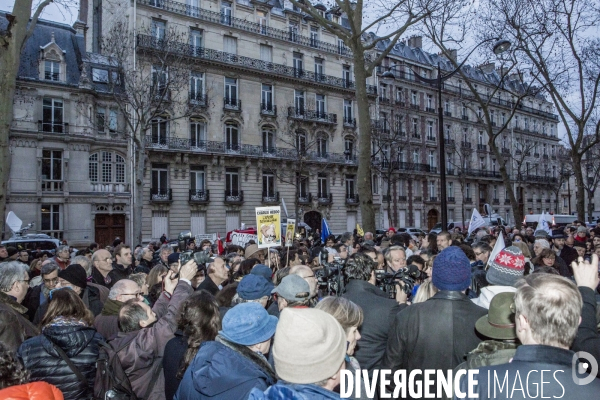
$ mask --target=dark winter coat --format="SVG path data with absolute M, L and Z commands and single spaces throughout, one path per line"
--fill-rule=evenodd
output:
M 165 353 L 163 359 L 163 364 L 165 380 L 165 394 L 166 400 L 172 400 L 182 380 L 176 377 L 188 346 L 187 342 L 189 337 L 183 335 L 182 331 L 175 331 L 175 337 L 168 342 L 165 348 Z
M 110 289 L 118 281 L 123 279 L 127 279 L 133 272 L 133 268 L 130 266 L 126 268 L 122 265 L 118 264 L 115 261 L 113 264 L 113 269 L 108 274 L 105 280 L 107 281 L 110 279 L 108 286 Z
M 41 284 L 29 289 L 22 303 L 23 306 L 27 308 L 27 316 L 30 321 L 33 321 L 37 311 L 40 305 L 40 297 L 44 284 Z
M 133 273 L 144 273 L 149 274 L 153 266 L 152 263 L 144 259 L 142 259 L 139 264 L 139 265 L 135 267 Z
M 27 339 L 35 336 L 39 334 L 39 330 L 26 317 L 27 309 L 22 305 L 16 302 L 15 299 L 0 291 L 0 341 L 12 351 L 16 352 L 20 345 Z
M 89 309 L 96 316 L 100 314 L 103 308 L 103 302 L 101 299 L 100 291 L 97 287 L 87 286 L 83 291 L 80 297 L 84 303 L 87 309 Z M 45 314 L 48 308 L 48 301 L 39 306 L 33 320 L 33 324 L 39 325 Z
M 193 361 L 187 369 L 174 400 L 201 400 L 205 399 L 216 400 L 247 399 L 253 388 L 263 391 L 277 382 L 275 373 L 266 359 L 260 355 L 255 353 L 247 347 L 229 342 L 217 335 L 216 340 L 207 342 L 202 345 Z
M 96 373 L 96 363 L 99 352 L 98 342 L 103 339 L 93 327 L 89 327 L 78 325 L 50 325 L 45 327 L 41 335 L 27 340 L 20 347 L 18 353 L 25 367 L 31 374 L 31 381 L 45 381 L 56 386 L 63 392 L 65 400 L 91 399 L 93 395 L 93 385 Z M 60 347 L 85 377 L 87 381 L 87 385 L 80 381 L 55 349 L 52 343 Z
M 348 299 L 360 306 L 364 311 L 364 319 L 360 331 L 362 338 L 357 344 L 354 356 L 358 361 L 362 368 L 371 371 L 378 368 L 384 353 L 388 339 L 388 335 L 390 331 L 395 316 L 401 308 L 395 300 L 388 298 L 387 294 L 368 282 L 354 279 L 348 282 L 343 297 Z
M 315 385 L 313 384 L 293 384 L 281 381 L 262 392 L 257 389 L 253 389 L 247 400 L 319 400 L 340 399 L 340 395 L 336 393 Z
M 428 369 L 443 370 L 455 369 L 463 360 L 466 354 L 476 348 L 481 341 L 475 330 L 475 322 L 489 311 L 484 308 L 477 306 L 462 292 L 454 291 L 440 291 L 427 301 L 409 306 L 396 315 L 386 348 L 381 368 L 396 370 L 407 369 L 407 374 L 416 369 L 424 370 Z M 433 385 L 432 393 L 437 391 Z
M 595 291 L 589 288 L 583 287 L 578 287 L 579 290 L 582 297 L 583 303 L 581 318 L 582 318 L 581 322 L 579 325 L 576 338 L 572 344 L 572 350 L 576 352 L 582 351 L 590 353 L 596 360 L 600 360 L 600 335 L 597 329 L 597 320 L 596 313 L 597 305 Z M 600 379 L 600 367 L 597 375 Z
M 215 296 L 219 293 L 220 289 L 219 288 L 210 277 L 211 276 L 206 276 L 206 278 L 200 284 L 196 289 L 196 291 L 205 290 L 206 290 L 214 296 Z

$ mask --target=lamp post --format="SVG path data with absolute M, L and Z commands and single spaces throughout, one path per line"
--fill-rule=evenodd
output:
M 453 76 L 461 69 L 475 49 L 485 43 L 491 40 L 487 39 L 476 45 L 455 70 L 442 76 L 440 64 L 438 61 L 437 72 L 437 77 L 432 79 L 424 77 L 413 70 L 415 77 L 421 82 L 436 86 L 438 94 L 438 129 L 440 179 L 441 183 L 440 187 L 442 228 L 445 232 L 448 226 L 447 209 L 446 184 L 446 177 L 445 142 L 443 126 L 442 91 L 442 84 Z M 498 55 L 504 52 L 510 48 L 512 42 L 501 39 L 496 41 L 493 47 L 494 54 Z M 390 70 L 381 75 L 384 77 L 394 77 Z

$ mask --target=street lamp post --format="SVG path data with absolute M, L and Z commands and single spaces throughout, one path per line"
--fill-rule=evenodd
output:
M 442 84 L 456 74 L 463 66 L 471 54 L 480 46 L 491 40 L 487 39 L 476 45 L 455 70 L 442 76 L 439 60 L 437 68 L 437 77 L 432 79 L 423 77 L 413 70 L 414 75 L 419 81 L 436 86 L 438 94 L 438 129 L 439 151 L 440 183 L 441 211 L 442 229 L 446 231 L 448 226 L 447 209 L 446 184 L 445 138 L 443 128 L 442 88 Z M 509 49 L 511 45 L 510 41 L 501 39 L 496 41 L 493 47 L 494 54 L 498 55 Z M 388 71 L 381 76 L 387 77 L 393 76 L 392 72 Z

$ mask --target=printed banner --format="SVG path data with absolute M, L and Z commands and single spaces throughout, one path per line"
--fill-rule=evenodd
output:
M 281 246 L 282 239 L 281 236 L 281 210 L 280 206 L 273 206 L 271 207 L 259 207 L 255 208 L 256 212 L 257 232 L 258 239 L 257 243 L 259 248 L 267 248 L 273 246 Z
M 296 220 L 294 219 L 288 219 L 287 221 L 286 228 L 285 243 L 285 247 L 290 247 L 292 246 L 295 235 L 295 224 Z
M 240 246 L 245 247 L 245 246 L 250 240 L 254 240 L 256 243 L 258 239 L 256 234 L 254 234 L 242 233 L 234 231 L 230 234 L 231 244 Z

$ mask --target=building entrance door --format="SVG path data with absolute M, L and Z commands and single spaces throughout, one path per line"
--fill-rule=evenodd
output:
M 112 244 L 115 238 L 120 237 L 123 241 L 125 238 L 125 214 L 96 214 L 95 219 L 95 241 L 101 249 Z

